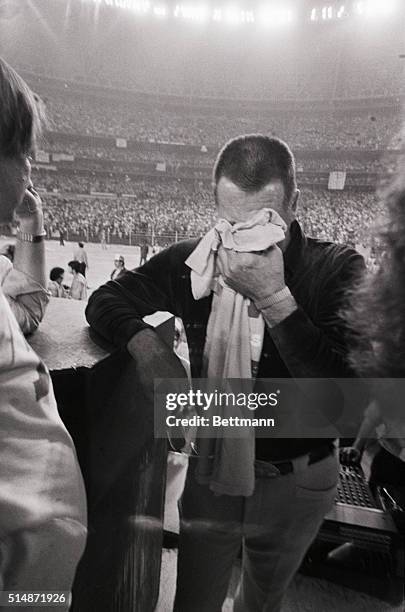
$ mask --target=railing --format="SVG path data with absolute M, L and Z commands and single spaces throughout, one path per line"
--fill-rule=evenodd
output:
M 174 243 L 187 239 L 200 237 L 200 235 L 194 234 L 181 234 L 177 232 L 164 234 L 159 234 L 135 232 L 131 232 L 123 235 L 112 234 L 106 235 L 105 244 L 110 245 L 140 246 L 146 242 L 152 249 L 157 246 L 162 248 Z M 90 230 L 84 230 L 79 232 L 75 232 L 67 229 L 64 234 L 64 241 L 71 242 L 76 242 L 83 241 L 90 243 L 101 244 L 100 233 L 95 233 Z M 47 240 L 60 241 L 59 231 L 53 231 L 47 234 Z M 15 233 L 10 230 L 2 230 L 1 236 L 12 239 L 15 239 Z

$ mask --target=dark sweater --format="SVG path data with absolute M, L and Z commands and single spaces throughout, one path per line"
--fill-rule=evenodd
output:
M 308 238 L 304 235 L 298 222 L 294 221 L 291 227 L 291 240 L 284 254 L 286 283 L 298 305 L 298 309 L 275 327 L 266 329 L 258 374 L 258 378 L 351 378 L 354 374 L 347 362 L 348 346 L 341 310 L 346 305 L 346 292 L 364 271 L 364 260 L 356 251 L 345 246 Z M 212 296 L 195 301 L 191 293 L 190 270 L 184 263 L 197 244 L 198 238 L 175 244 L 155 256 L 140 268 L 127 272 L 117 280 L 103 285 L 90 297 L 86 313 L 87 319 L 92 328 L 117 347 L 125 347 L 133 335 L 148 326 L 141 318 L 157 311 L 167 311 L 183 319 L 189 347 L 192 377 L 200 377 L 207 324 L 210 312 Z M 293 458 L 325 444 L 325 439 L 256 439 L 256 455 L 257 459 L 278 460 Z

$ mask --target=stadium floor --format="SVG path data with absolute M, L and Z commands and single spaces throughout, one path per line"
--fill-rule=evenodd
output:
M 119 253 L 124 256 L 127 269 L 133 269 L 139 264 L 140 256 L 140 249 L 136 246 L 109 245 L 107 249 L 103 250 L 99 244 L 91 243 L 85 243 L 85 249 L 88 255 L 89 263 L 89 270 L 87 274 L 89 289 L 88 294 L 109 279 L 114 266 L 114 256 Z M 58 266 L 65 269 L 65 277 L 64 284 L 70 285 L 71 279 L 69 273 L 67 264 L 73 257 L 73 253 L 77 246 L 77 242 L 66 242 L 64 247 L 60 246 L 58 241 L 54 240 L 46 241 L 46 264 L 48 275 L 51 268 Z M 14 240 L 0 235 L 0 250 L 7 243 L 14 242 Z
M 281 612 L 341 612 L 403 612 L 402 605 L 394 606 L 363 594 L 321 579 L 313 578 L 297 574 L 289 588 Z M 155 612 L 171 612 L 172 608 L 175 589 L 177 550 L 164 550 L 162 556 L 162 564 L 160 590 L 160 596 Z M 235 565 L 228 597 L 223 605 L 222 612 L 232 612 L 232 603 L 240 568 Z

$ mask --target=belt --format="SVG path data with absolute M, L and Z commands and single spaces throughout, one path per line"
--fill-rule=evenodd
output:
M 329 443 L 309 452 L 308 454 L 295 459 L 280 462 L 276 461 L 272 462 L 262 461 L 255 461 L 255 473 L 256 477 L 272 478 L 281 475 L 286 475 L 295 471 L 297 463 L 309 465 L 314 464 L 318 462 L 332 454 L 334 450 L 334 445 Z

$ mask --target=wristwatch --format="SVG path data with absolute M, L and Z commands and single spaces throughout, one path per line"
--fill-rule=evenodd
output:
M 291 293 L 288 287 L 285 287 L 272 295 L 268 296 L 263 299 L 256 301 L 255 304 L 258 310 L 263 310 L 270 307 L 275 305 L 281 302 L 285 299 L 291 296 Z
M 46 233 L 44 229 L 40 234 L 36 234 L 36 235 L 24 232 L 17 230 L 16 237 L 19 240 L 25 242 L 35 243 L 39 243 L 43 241 L 46 235 Z

